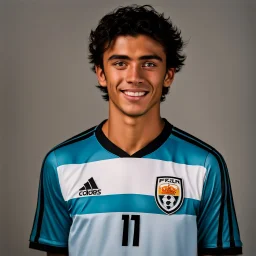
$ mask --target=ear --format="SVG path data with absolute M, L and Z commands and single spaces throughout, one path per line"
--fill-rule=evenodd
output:
M 164 87 L 170 87 L 174 79 L 175 72 L 175 68 L 171 68 L 167 70 L 164 81 Z
M 96 74 L 99 84 L 103 87 L 107 87 L 107 83 L 105 74 L 103 70 L 100 66 L 95 66 L 95 70 Z

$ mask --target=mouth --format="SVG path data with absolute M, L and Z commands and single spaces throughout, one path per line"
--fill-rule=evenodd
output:
M 129 97 L 140 98 L 141 98 L 148 94 L 150 92 L 146 91 L 137 91 L 125 90 L 121 90 L 122 93 Z

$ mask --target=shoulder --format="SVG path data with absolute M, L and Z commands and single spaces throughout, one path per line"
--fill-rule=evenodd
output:
M 94 137 L 95 131 L 97 126 L 94 126 L 90 128 L 68 139 L 67 139 L 55 146 L 50 150 L 49 150 L 44 159 L 43 164 L 45 165 L 49 165 L 58 167 L 62 162 L 71 163 L 73 162 L 74 156 L 78 156 L 82 151 L 83 153 L 83 149 L 85 150 L 90 147 L 93 142 L 90 140 Z
M 69 145 L 73 145 L 82 141 L 84 141 L 94 135 L 95 131 L 97 126 L 94 126 L 90 128 L 66 140 L 55 146 L 52 150 L 57 150 L 65 147 Z
M 221 153 L 211 145 L 207 143 L 199 138 L 185 131 L 180 129 L 177 127 L 173 126 L 171 136 L 170 138 L 172 139 L 177 148 L 179 148 L 183 153 L 184 154 L 191 159 L 191 158 L 195 158 L 200 159 L 200 165 L 204 165 L 207 168 L 211 166 L 209 165 L 213 165 L 225 163 L 224 159 Z

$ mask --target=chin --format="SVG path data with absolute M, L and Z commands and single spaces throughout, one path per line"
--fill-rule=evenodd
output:
M 139 110 L 141 111 L 122 111 L 124 115 L 125 114 L 126 116 L 133 117 L 139 117 L 144 115 L 149 111 L 144 110 L 146 111 Z

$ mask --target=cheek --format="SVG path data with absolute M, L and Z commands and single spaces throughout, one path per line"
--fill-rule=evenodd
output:
M 107 81 L 112 84 L 112 86 L 118 85 L 123 79 L 124 75 L 122 72 L 118 72 L 115 70 L 108 70 L 110 71 L 106 72 Z
M 149 73 L 147 78 L 150 83 L 152 86 L 153 88 L 154 86 L 154 90 L 162 90 L 162 89 L 164 82 L 164 77 L 159 75 L 160 74 L 152 73 L 150 75 Z

